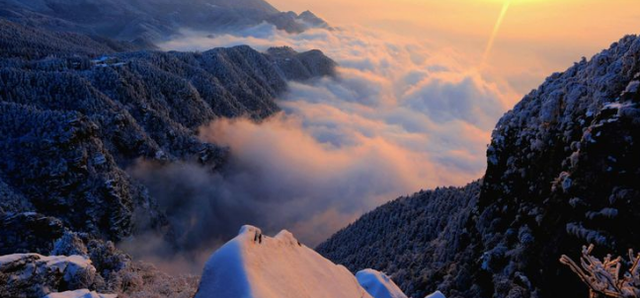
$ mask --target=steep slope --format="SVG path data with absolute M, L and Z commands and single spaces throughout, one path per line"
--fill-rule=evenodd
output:
M 463 188 L 440 188 L 429 191 L 422 191 L 409 197 L 403 197 L 388 203 L 363 216 L 352 224 L 338 232 L 315 249 L 324 256 L 356 273 L 360 268 L 371 268 L 388 273 L 404 292 L 413 297 L 423 297 L 436 289 L 433 285 L 446 283 L 459 270 L 449 262 L 456 257 L 457 251 L 462 250 L 470 241 L 466 226 L 477 203 L 481 182 L 474 182 Z
M 180 1 L 170 0 L 72 0 L 40 0 L 34 1 L 0 0 L 0 16 L 18 23 L 32 25 L 57 31 L 70 31 L 94 35 L 104 36 L 120 40 L 133 41 L 140 45 L 147 45 L 151 42 L 165 40 L 185 29 L 212 32 L 226 32 L 266 22 L 272 23 L 280 29 L 292 32 L 301 32 L 312 27 L 328 27 L 327 23 L 310 13 L 306 13 L 299 15 L 292 12 L 282 13 L 263 0 L 184 0 Z
M 584 60 L 561 74 L 554 74 L 537 90 L 528 95 L 498 122 L 488 154 L 488 167 L 478 209 L 476 227 L 482 243 L 476 248 L 483 251 L 484 270 L 493 276 L 492 285 L 479 283 L 480 276 L 473 281 L 485 292 L 494 291 L 500 298 L 518 292 L 523 297 L 531 297 L 528 292 L 534 292 L 541 297 L 565 296 L 587 291 L 557 260 L 564 252 L 575 258 L 583 244 L 593 243 L 599 246 L 598 253 L 608 252 L 623 256 L 628 249 L 640 247 L 640 239 L 637 229 L 628 223 L 640 220 L 640 159 L 636 156 L 640 149 L 640 116 L 638 86 L 640 75 L 640 37 L 628 36 L 588 61 Z M 518 231 L 517 239 L 510 235 L 509 231 Z M 516 280 L 529 280 L 528 284 Z
M 584 59 L 563 73 L 555 73 L 502 118 L 494 131 L 491 145 L 488 150 L 488 167 L 478 200 L 455 213 L 467 213 L 466 222 L 457 226 L 460 234 L 448 234 L 445 226 L 424 228 L 424 234 L 442 234 L 436 238 L 412 239 L 403 246 L 396 246 L 395 237 L 412 237 L 411 233 L 400 236 L 393 232 L 404 231 L 416 221 L 401 203 L 413 200 L 403 199 L 372 212 L 319 246 L 317 250 L 336 263 L 351 264 L 356 260 L 359 266 L 370 267 L 388 272 L 408 294 L 419 296 L 438 288 L 450 297 L 552 297 L 587 296 L 586 289 L 572 273 L 557 261 L 563 253 L 576 258 L 580 246 L 589 243 L 598 244 L 599 252 L 623 255 L 627 249 L 640 247 L 640 238 L 633 222 L 640 220 L 640 160 L 637 156 L 640 134 L 640 37 L 627 36 L 590 60 Z M 432 256 L 426 248 L 426 243 L 440 243 L 442 249 L 433 262 L 416 260 L 423 273 L 409 276 L 398 259 L 398 255 Z M 391 244 L 384 249 L 385 254 L 371 254 L 366 239 L 377 239 Z M 407 221 L 383 226 L 385 215 L 394 213 L 408 217 Z M 426 219 L 441 217 L 447 210 L 434 210 L 418 216 Z M 433 201 L 425 200 L 420 205 L 429 206 Z M 381 231 L 373 227 L 384 226 Z
M 350 298 L 372 298 L 358 283 L 356 279 L 346 268 L 333 264 L 312 250 L 299 243 L 289 231 L 282 231 L 273 238 L 264 236 L 259 229 L 251 226 L 244 226 L 237 237 L 233 239 L 215 252 L 205 266 L 200 285 L 196 298 L 228 297 L 263 298 L 296 298 L 301 297 L 318 298 L 322 297 L 329 298 L 339 297 Z

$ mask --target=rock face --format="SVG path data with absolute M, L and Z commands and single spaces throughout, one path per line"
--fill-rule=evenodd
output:
M 132 41 L 139 46 L 153 46 L 148 42 L 161 41 L 179 34 L 184 29 L 212 32 L 226 32 L 257 25 L 263 22 L 274 24 L 277 28 L 293 33 L 298 33 L 313 27 L 322 28 L 329 28 L 326 22 L 309 12 L 298 14 L 291 12 L 280 12 L 264 0 L 184 0 L 180 1 L 168 0 L 138 0 L 134 1 L 122 0 L 40 0 L 34 1 L 0 0 L 0 16 L 18 23 L 32 25 L 57 31 L 70 31 L 92 35 L 98 35 L 120 40 Z
M 404 233 L 415 222 L 402 207 L 413 199 L 403 199 L 374 211 L 319 246 L 318 250 L 334 262 L 371 267 L 388 272 L 408 294 L 418 296 L 439 289 L 450 297 L 542 297 L 587 296 L 587 288 L 557 261 L 565 253 L 575 259 L 581 245 L 595 243 L 602 254 L 624 255 L 627 249 L 640 247 L 640 238 L 634 225 L 640 218 L 640 161 L 637 157 L 640 141 L 640 37 L 627 36 L 590 60 L 584 59 L 563 73 L 554 74 L 502 118 L 495 129 L 487 154 L 488 166 L 479 198 L 457 213 L 470 213 L 457 236 L 447 233 L 447 225 L 439 227 L 424 227 L 428 234 L 440 234 L 434 238 L 414 239 L 403 246 L 390 246 L 383 255 L 365 253 L 370 243 L 361 239 L 380 239 L 372 241 L 396 243 L 393 238 L 413 236 Z M 408 247 L 414 248 L 410 253 L 438 260 L 419 264 L 423 269 L 420 274 L 408 274 L 397 256 L 406 253 Z M 391 213 L 409 217 L 406 222 L 374 229 L 384 223 L 375 219 Z M 418 216 L 427 218 L 440 217 L 443 212 L 437 209 Z M 424 248 L 439 245 L 442 249 L 437 252 Z M 428 206 L 433 202 L 426 199 L 421 205 Z
M 528 95 L 498 123 L 488 153 L 489 162 L 484 185 L 478 206 L 476 228 L 481 241 L 476 249 L 483 250 L 483 270 L 494 276 L 490 284 L 481 283 L 482 276 L 477 276 L 474 281 L 483 292 L 494 292 L 500 297 L 517 294 L 523 297 L 539 297 L 564 296 L 586 293 L 586 289 L 557 260 L 562 253 L 570 253 L 573 258 L 581 245 L 594 242 L 602 252 L 624 255 L 628 248 L 640 248 L 640 239 L 637 229 L 628 223 L 640 220 L 640 161 L 637 157 L 640 147 L 640 96 L 636 87 L 640 76 L 640 38 L 630 35 L 589 61 L 583 60 L 562 74 L 554 74 L 537 90 Z

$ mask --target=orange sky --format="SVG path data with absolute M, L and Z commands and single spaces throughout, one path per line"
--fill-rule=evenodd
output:
M 521 93 L 535 87 L 551 72 L 563 70 L 583 56 L 589 57 L 625 35 L 640 33 L 640 0 L 513 0 L 497 36 L 494 48 L 489 57 L 489 72 L 499 80 L 506 80 Z M 343 26 L 355 24 L 370 28 L 380 29 L 409 37 L 421 42 L 430 42 L 439 46 L 453 48 L 465 54 L 472 61 L 481 59 L 484 49 L 505 1 L 500 0 L 293 0 L 270 0 L 272 4 L 281 10 L 301 11 L 310 9 L 334 25 Z
M 282 11 L 312 10 L 331 24 L 345 30 L 312 30 L 299 34 L 288 34 L 268 25 L 255 26 L 242 34 L 213 35 L 187 31 L 185 36 L 162 45 L 167 50 L 205 50 L 215 47 L 248 44 L 260 50 L 275 46 L 287 45 L 301 51 L 317 48 L 340 63 L 339 79 L 323 78 L 310 84 L 290 83 L 288 91 L 278 103 L 284 112 L 258 125 L 252 122 L 220 120 L 201 130 L 201 137 L 230 147 L 240 168 L 253 170 L 238 176 L 247 177 L 253 187 L 246 188 L 243 180 L 224 181 L 223 188 L 236 195 L 249 188 L 248 198 L 255 192 L 276 202 L 267 213 L 278 219 L 272 224 L 293 229 L 304 243 L 317 243 L 364 212 L 400 195 L 444 185 L 462 185 L 482 176 L 486 165 L 486 150 L 492 130 L 499 117 L 554 71 L 562 71 L 584 56 L 590 57 L 626 34 L 640 33 L 640 0 L 511 0 L 499 30 L 493 30 L 504 6 L 505 0 L 267 0 Z M 482 64 L 487 44 L 493 31 L 497 32 L 493 49 Z

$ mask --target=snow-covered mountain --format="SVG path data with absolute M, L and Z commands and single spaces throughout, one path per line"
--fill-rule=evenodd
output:
M 358 283 L 356 279 L 345 267 L 336 265 L 324 258 L 314 251 L 301 244 L 287 231 L 282 231 L 273 238 L 263 235 L 260 229 L 250 226 L 244 226 L 237 237 L 228 242 L 214 253 L 205 266 L 196 298 L 233 297 L 260 298 L 289 298 L 307 297 L 311 298 L 356 297 L 371 297 Z
M 252 226 L 243 226 L 238 235 L 215 252 L 208 261 L 205 266 L 196 298 L 319 298 L 407 298 L 390 278 L 383 273 L 370 269 L 361 270 L 354 276 L 344 267 L 333 263 L 299 242 L 290 232 L 283 230 L 274 237 L 265 236 L 260 229 Z
M 13 0 L 0 0 L 0 16 L 15 22 L 27 25 L 32 25 L 57 31 L 72 31 L 87 34 L 104 36 L 120 40 L 132 41 L 141 44 L 168 39 L 184 30 L 199 30 L 211 33 L 226 32 L 257 25 L 263 22 L 271 23 L 280 29 L 293 33 L 301 32 L 312 27 L 330 28 L 326 22 L 309 12 L 305 12 L 299 15 L 293 12 L 280 12 L 264 0 L 109 0 L 35 0 L 31 1 Z

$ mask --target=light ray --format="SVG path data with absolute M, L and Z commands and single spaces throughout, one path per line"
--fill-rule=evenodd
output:
M 501 12 L 497 21 L 495 25 L 492 33 L 483 55 L 481 65 L 484 66 L 488 59 L 494 44 L 502 23 L 505 17 L 510 5 L 512 1 L 513 0 L 506 0 L 502 8 Z

